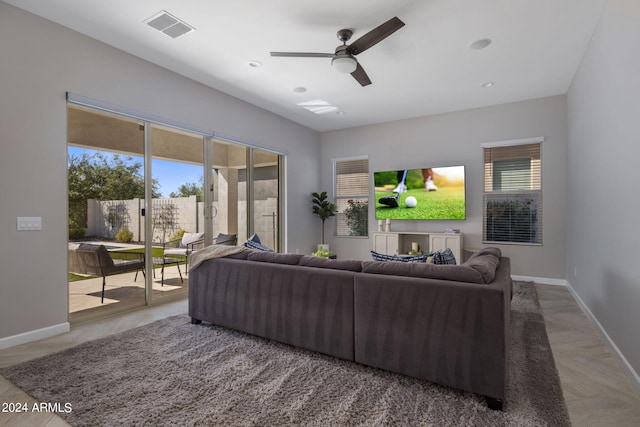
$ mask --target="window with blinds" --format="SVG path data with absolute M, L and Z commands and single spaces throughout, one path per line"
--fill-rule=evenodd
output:
M 336 216 L 336 236 L 357 236 L 364 237 L 368 236 L 368 224 L 369 168 L 368 156 L 359 158 L 339 159 L 333 161 L 334 171 L 334 188 L 335 202 L 338 208 Z
M 531 138 L 531 139 L 483 145 L 484 155 L 483 229 L 483 243 L 542 244 L 542 194 L 541 149 L 542 138 Z

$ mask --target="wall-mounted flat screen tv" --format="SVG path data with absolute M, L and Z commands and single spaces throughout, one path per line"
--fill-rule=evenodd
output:
M 431 220 L 464 220 L 466 216 L 465 193 L 465 166 L 450 166 L 416 169 L 374 172 L 376 211 L 376 219 Z

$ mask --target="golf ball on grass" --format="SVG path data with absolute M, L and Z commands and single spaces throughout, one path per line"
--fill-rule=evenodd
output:
M 417 199 L 413 196 L 409 196 L 405 199 L 405 203 L 406 207 L 411 208 L 416 207 L 417 205 Z

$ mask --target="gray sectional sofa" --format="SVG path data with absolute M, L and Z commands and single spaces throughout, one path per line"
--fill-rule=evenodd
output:
M 497 248 L 483 248 L 462 265 L 437 265 L 420 263 L 332 260 L 294 254 L 283 254 L 247 250 L 230 256 L 206 260 L 190 272 L 189 295 L 189 313 L 193 323 L 208 322 L 322 353 L 483 395 L 491 408 L 501 409 L 505 394 L 509 345 L 511 289 L 510 262 Z

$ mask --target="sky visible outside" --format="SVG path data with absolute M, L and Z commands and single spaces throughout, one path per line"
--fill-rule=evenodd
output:
M 170 192 L 177 192 L 179 187 L 183 184 L 188 183 L 199 183 L 203 175 L 203 167 L 195 165 L 173 161 L 159 160 L 154 159 L 152 162 L 152 172 L 153 178 L 157 179 L 159 183 L 159 191 L 163 197 L 169 197 Z M 85 153 L 92 155 L 100 151 L 70 146 L 68 148 L 68 156 L 81 156 Z M 133 158 L 132 162 L 138 162 L 143 165 L 144 163 L 143 158 L 139 156 L 129 156 Z M 121 158 L 126 159 L 129 155 L 125 154 L 121 154 Z M 144 165 L 139 172 L 144 175 Z M 112 153 L 101 151 L 107 156 Z

